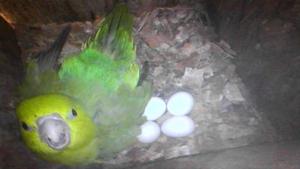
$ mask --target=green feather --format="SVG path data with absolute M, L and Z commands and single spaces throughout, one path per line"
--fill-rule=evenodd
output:
M 89 81 L 97 79 L 106 90 L 116 90 L 121 85 L 129 85 L 132 89 L 137 85 L 139 78 L 139 67 L 136 62 L 136 49 L 133 41 L 132 34 L 133 20 L 132 15 L 129 14 L 127 7 L 123 4 L 118 4 L 114 9 L 100 24 L 99 28 L 94 37 L 90 38 L 85 45 L 80 55 L 73 56 L 68 58 L 63 62 L 62 67 L 59 73 L 61 78 L 72 76 L 82 81 Z
M 133 62 L 135 61 L 136 54 L 134 42 L 132 37 L 132 33 L 133 17 L 129 14 L 128 9 L 126 5 L 121 3 L 117 5 L 109 15 L 100 23 L 100 27 L 93 38 L 90 38 L 87 42 L 83 47 L 85 49 L 95 49 L 100 51 L 110 56 L 111 58 L 125 60 Z

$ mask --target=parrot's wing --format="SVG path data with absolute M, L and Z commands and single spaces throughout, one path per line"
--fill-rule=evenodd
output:
M 68 24 L 63 30 L 55 41 L 51 46 L 51 47 L 46 50 L 39 53 L 35 59 L 29 59 L 26 70 L 26 74 L 25 78 L 23 82 L 19 88 L 19 93 L 21 98 L 26 98 L 42 94 L 46 94 L 56 92 L 60 90 L 62 86 L 59 80 L 58 73 L 57 74 L 58 61 L 60 54 L 69 34 L 71 28 Z
M 135 61 L 135 47 L 134 42 L 132 37 L 133 17 L 128 11 L 128 9 L 126 5 L 122 3 L 119 3 L 108 16 L 105 17 L 100 24 L 99 28 L 94 37 L 90 38 L 83 47 L 83 49 L 95 49 L 99 51 L 103 52 L 107 55 L 115 59 L 123 59 L 129 61 Z
M 58 60 L 59 58 L 64 45 L 68 37 L 71 27 L 70 25 L 67 25 L 62 31 L 52 45 L 47 50 L 43 51 L 40 52 L 37 56 L 37 61 L 40 72 L 44 72 L 46 70 L 53 69 L 57 69 L 58 67 Z
M 98 109 L 101 111 L 97 120 L 98 125 L 100 130 L 99 133 L 99 137 L 101 141 L 101 147 L 100 156 L 104 158 L 109 157 L 115 153 L 120 151 L 126 148 L 132 144 L 136 141 L 136 137 L 140 132 L 140 126 L 146 119 L 142 116 L 144 109 L 150 98 L 152 94 L 152 86 L 149 82 L 145 82 L 134 89 L 128 88 L 128 86 L 121 86 L 118 91 L 109 95 L 105 98 L 101 98 L 101 104 L 98 105 Z
M 102 158 L 109 158 L 132 144 L 136 141 L 136 137 L 140 132 L 140 126 L 146 119 L 142 115 L 147 103 L 152 95 L 152 84 L 145 82 L 135 88 L 132 88 L 125 84 L 120 86 L 117 90 L 113 92 L 104 89 L 97 82 L 93 81 L 86 83 L 86 87 L 84 91 L 81 86 L 81 82 L 76 79 L 67 79 L 68 84 L 64 91 L 66 95 L 79 95 L 80 102 L 84 103 L 86 111 L 89 112 L 90 117 L 93 118 L 98 130 L 98 138 L 101 144 L 99 146 L 99 156 Z

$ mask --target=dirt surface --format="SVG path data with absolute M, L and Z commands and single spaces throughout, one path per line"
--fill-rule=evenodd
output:
M 166 169 L 227 169 L 291 169 L 298 169 L 300 165 L 299 159 L 300 157 L 300 146 L 299 142 L 288 142 L 288 143 L 256 145 L 257 146 L 250 146 L 232 149 L 228 149 L 223 151 L 214 152 L 192 156 L 169 160 L 155 162 L 142 165 L 138 165 L 129 167 L 127 168 L 136 169 L 159 169 L 157 168 Z

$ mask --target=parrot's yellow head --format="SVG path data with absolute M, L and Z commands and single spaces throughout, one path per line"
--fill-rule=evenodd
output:
M 49 160 L 69 164 L 67 163 L 81 162 L 77 160 L 87 160 L 95 158 L 96 154 L 90 149 L 96 144 L 94 142 L 96 134 L 96 127 L 92 120 L 86 113 L 83 107 L 73 99 L 66 96 L 54 94 L 44 95 L 38 96 L 22 101 L 17 108 L 17 116 L 19 120 L 21 133 L 23 139 L 25 143 L 32 151 Z M 82 158 L 82 156 L 87 156 L 86 158 Z M 89 151 L 88 155 L 85 151 Z M 59 160 L 64 160 L 63 162 Z M 67 158 L 69 159 L 62 159 Z

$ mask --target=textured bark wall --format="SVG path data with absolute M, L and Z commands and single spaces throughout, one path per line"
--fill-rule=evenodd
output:
M 16 85 L 21 76 L 22 69 L 21 64 L 20 54 L 20 50 L 17 44 L 17 41 L 13 30 L 9 25 L 4 19 L 0 17 L 0 110 L 2 109 L 6 110 L 12 108 L 12 101 Z
M 60 22 L 73 21 L 92 20 L 95 16 L 100 15 L 100 16 L 111 9 L 114 3 L 119 0 L 0 0 L 0 14 L 12 22 L 17 23 L 24 24 Z M 200 0 L 206 2 L 214 20 L 220 20 L 229 14 L 235 22 L 238 22 L 248 18 L 253 14 L 274 15 L 272 16 L 279 14 L 285 18 L 294 20 L 300 24 L 299 18 L 300 10 L 300 0 L 233 0 L 229 1 L 221 0 Z M 197 0 L 129 0 L 128 3 L 133 12 L 139 13 L 157 6 L 174 5 L 181 3 L 189 3 L 193 4 Z
M 234 0 L 230 1 L 220 0 L 214 0 L 216 8 L 218 12 L 218 28 L 220 36 L 231 44 L 233 48 L 238 54 L 238 59 L 236 60 L 237 70 L 240 76 L 251 93 L 253 101 L 261 111 L 265 112 L 265 114 L 275 128 L 282 139 L 291 139 L 300 138 L 300 132 L 298 129 L 300 126 L 300 105 L 299 107 L 300 99 L 300 59 L 299 54 L 300 38 L 300 30 L 299 32 L 300 22 L 299 18 L 300 10 L 300 0 Z
M 28 0 L 0 0 L 0 10 L 2 14 L 12 22 L 17 23 L 27 24 L 38 23 L 61 22 L 66 21 L 87 20 L 92 19 L 93 15 L 100 14 L 110 5 L 110 0 L 87 0 L 89 1 L 83 0 L 34 0 L 36 1 Z
M 0 0 L 0 15 L 4 16 L 8 20 L 13 23 L 23 24 L 46 23 L 56 22 L 57 23 L 75 21 L 92 20 L 98 15 L 102 16 L 105 12 L 110 10 L 117 1 L 118 0 Z M 178 3 L 178 0 L 129 0 L 128 4 L 134 13 L 143 12 L 147 9 L 151 9 L 155 6 L 159 6 L 170 5 Z

